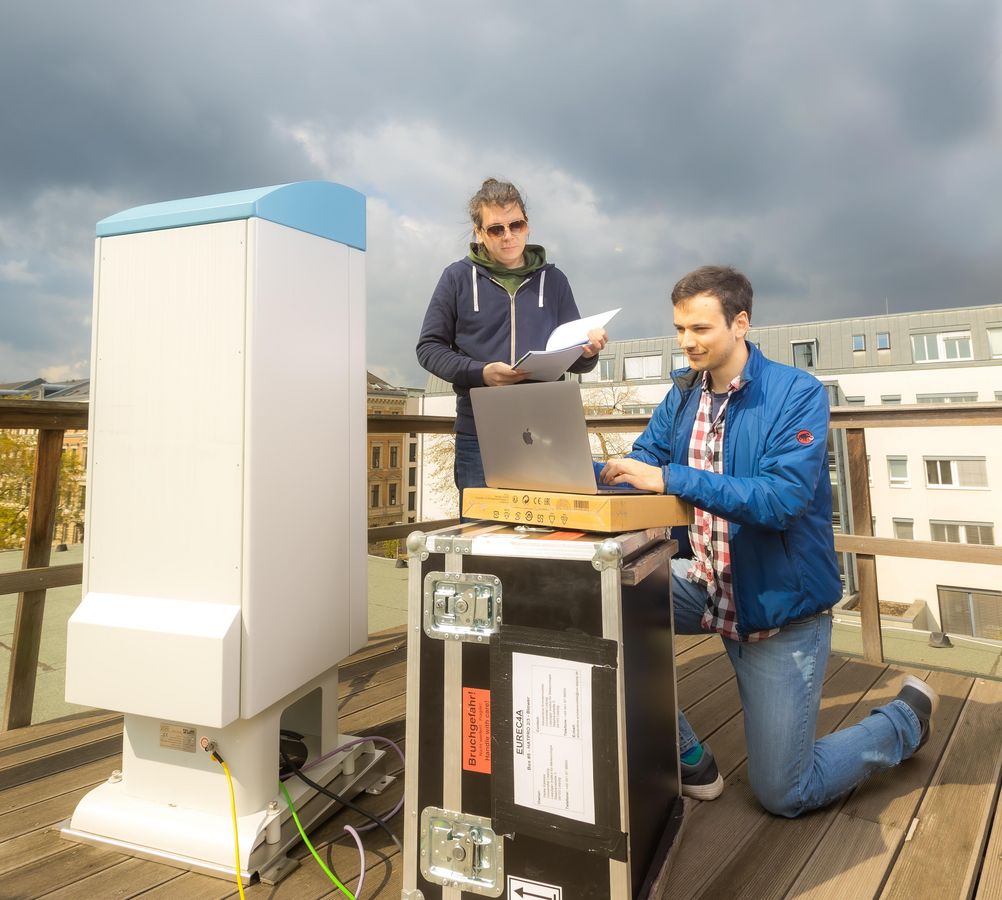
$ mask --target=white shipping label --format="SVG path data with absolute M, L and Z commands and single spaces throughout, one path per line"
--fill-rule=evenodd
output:
M 525 807 L 595 825 L 592 724 L 592 664 L 516 652 L 512 656 L 512 687 L 514 802 Z

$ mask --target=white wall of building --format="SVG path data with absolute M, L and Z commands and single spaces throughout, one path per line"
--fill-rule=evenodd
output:
M 895 537 L 894 520 L 912 520 L 915 540 L 932 541 L 930 521 L 992 524 L 997 542 L 1000 524 L 999 498 L 1002 487 L 1002 428 L 974 425 L 970 427 L 933 427 L 867 428 L 865 437 L 870 466 L 871 511 L 875 520 L 874 534 L 879 537 Z M 837 375 L 836 379 L 847 397 L 865 397 L 867 406 L 881 405 L 881 397 L 900 396 L 902 404 L 915 404 L 917 394 L 976 394 L 979 401 L 994 401 L 996 391 L 1002 390 L 1002 366 L 967 366 Z M 881 600 L 911 603 L 922 599 L 939 623 L 938 586 L 996 591 L 1002 588 L 1002 574 L 996 566 L 877 556 L 878 583 Z M 983 457 L 987 476 L 987 487 L 927 486 L 925 459 L 930 458 Z M 891 484 L 888 457 L 907 460 L 907 483 Z

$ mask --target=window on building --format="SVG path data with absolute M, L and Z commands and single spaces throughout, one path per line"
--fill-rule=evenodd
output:
M 683 351 L 673 351 L 671 359 L 671 367 L 673 371 L 688 366 L 688 361 L 686 355 Z
M 371 449 L 371 464 L 370 468 L 375 469 L 380 468 L 381 462 L 381 445 L 373 445 Z
M 927 486 L 937 488 L 988 488 L 986 462 L 985 457 L 971 457 L 969 458 L 924 458 Z
M 594 383 L 600 381 L 600 365 L 588 372 L 580 373 L 578 377 L 581 383 Z
M 416 487 L 416 469 L 411 467 L 408 471 L 408 487 Z
M 656 379 L 661 377 L 661 364 L 662 358 L 659 354 L 641 356 L 627 357 L 625 361 L 625 376 L 626 380 L 645 379 Z
M 887 332 L 878 332 L 876 335 L 876 347 L 878 351 L 890 349 L 890 334 Z
M 410 443 L 408 447 L 408 456 L 409 462 L 416 462 L 417 452 L 417 447 L 416 443 Z
M 998 358 L 1002 357 L 1002 328 L 988 328 L 989 347 L 992 358 Z
M 651 416 L 657 407 L 657 404 L 624 404 L 623 409 L 623 413 L 627 415 L 644 415 Z
M 865 396 L 846 396 L 845 399 L 847 405 L 865 405 Z
M 911 519 L 902 519 L 894 518 L 892 520 L 894 537 L 897 539 L 910 540 L 914 540 L 914 521 Z
M 408 494 L 408 511 L 413 513 L 416 509 L 416 492 L 410 491 Z
M 378 508 L 380 505 L 380 485 L 375 484 L 370 486 L 370 508 Z
M 972 588 L 937 586 L 941 627 L 945 632 L 957 635 L 967 635 L 997 641 L 1002 640 L 1002 591 Z
M 865 351 L 865 335 L 861 334 L 854 334 L 852 337 L 852 348 L 854 352 Z
M 1002 401 L 1002 391 L 995 391 L 994 394 L 994 399 L 997 401 Z
M 905 486 L 909 485 L 908 465 L 908 460 L 906 456 L 888 456 L 887 460 L 889 483 L 892 486 Z
M 942 521 L 930 520 L 930 532 L 932 541 L 987 545 L 994 545 L 994 526 L 990 523 L 977 523 L 953 521 Z
M 399 447 L 395 445 L 390 447 L 389 454 L 390 452 L 390 468 L 394 469 L 399 467 Z
M 816 367 L 817 347 L 815 340 L 800 342 L 792 342 L 793 362 L 794 366 L 801 369 L 812 370 Z
M 615 380 L 615 358 L 600 358 L 598 365 L 589 375 L 592 376 L 587 380 L 611 381 Z
M 388 506 L 392 507 L 398 505 L 398 483 L 390 483 L 388 486 Z
M 916 394 L 916 402 L 929 404 L 938 403 L 950 403 L 977 402 L 978 396 L 975 391 L 970 393 L 929 394 Z
M 885 405 L 901 405 L 901 395 L 881 395 L 881 403 Z
M 930 334 L 912 335 L 913 362 L 927 362 L 969 360 L 973 359 L 971 336 L 969 331 L 961 331 Z

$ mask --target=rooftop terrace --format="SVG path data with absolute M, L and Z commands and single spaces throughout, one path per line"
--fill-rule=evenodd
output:
M 745 747 L 737 688 L 718 636 L 676 638 L 679 697 L 692 722 L 712 746 L 726 780 L 725 792 L 717 801 L 691 804 L 656 896 L 680 900 L 699 897 L 806 898 L 992 898 L 1002 896 L 1002 817 L 996 817 L 1002 762 L 1002 683 L 947 673 L 905 669 L 836 656 L 829 665 L 818 728 L 823 734 L 859 719 L 895 694 L 905 670 L 927 677 L 942 695 L 932 739 L 912 760 L 873 779 L 833 806 L 795 820 L 779 819 L 764 812 L 751 795 L 745 777 Z M 0 735 L 0 895 L 10 898 L 155 898 L 212 900 L 237 896 L 232 883 L 64 840 L 56 829 L 83 794 L 120 766 L 122 718 L 117 714 L 89 712 Z M 383 735 L 404 743 L 406 638 L 401 627 L 373 635 L 368 646 L 344 662 L 341 671 L 340 727 L 343 733 Z M 399 899 L 403 874 L 400 853 L 383 833 L 367 833 L 364 897 Z M 363 821 L 357 813 L 342 810 L 311 835 L 316 847 L 341 880 L 353 888 L 359 873 L 358 855 L 342 828 Z M 278 886 L 254 884 L 245 891 L 248 898 L 340 897 L 301 844 L 292 851 L 303 864 Z M 403 788 L 399 778 L 382 796 L 362 796 L 361 804 L 375 813 L 393 807 Z M 399 813 L 389 823 L 400 834 L 403 819 Z
M 953 638 L 953 648 L 930 648 L 928 632 L 881 625 L 873 561 L 878 554 L 1000 563 L 1002 549 L 878 539 L 869 535 L 863 429 L 928 423 L 1002 425 L 1001 404 L 971 404 L 967 409 L 834 410 L 833 425 L 849 435 L 854 512 L 860 533 L 835 535 L 839 550 L 854 553 L 860 574 L 859 612 L 839 611 L 818 729 L 823 734 L 859 719 L 894 695 L 904 672 L 914 672 L 934 684 L 942 697 L 931 741 L 912 761 L 873 779 L 833 806 L 796 820 L 782 820 L 765 813 L 753 799 L 746 781 L 742 716 L 733 674 L 717 637 L 679 637 L 675 642 L 680 701 L 694 727 L 712 746 L 728 785 L 720 800 L 688 806 L 684 827 L 660 884 L 659 897 L 721 897 L 1002 897 L 1002 817 L 997 816 L 1002 765 L 1001 644 Z M 122 720 L 119 714 L 87 710 L 44 722 L 69 710 L 61 704 L 66 620 L 80 596 L 80 547 L 54 555 L 36 538 L 30 563 L 15 554 L 0 554 L 0 585 L 20 598 L 0 605 L 0 649 L 17 663 L 9 669 L 31 692 L 18 711 L 38 724 L 10 725 L 0 737 L 0 897 L 236 897 L 233 884 L 64 840 L 55 829 L 87 791 L 120 766 Z M 371 643 L 341 665 L 341 732 L 380 735 L 403 742 L 405 706 L 404 569 L 370 559 L 369 588 Z M 42 428 L 41 472 L 53 482 L 63 428 L 86 427 L 86 410 L 78 404 L 28 404 L 10 412 L 11 402 L 0 402 L 0 427 Z M 366 897 L 399 897 L 402 874 L 400 853 L 379 831 L 366 835 Z M 344 839 L 343 824 L 360 820 L 351 811 L 338 813 L 311 834 L 324 857 L 349 886 L 358 878 L 358 853 Z M 277 886 L 252 885 L 247 897 L 339 896 L 301 845 L 293 851 L 305 864 Z M 392 423 L 370 420 L 370 432 L 448 431 L 449 421 L 397 416 Z M 392 808 L 403 786 L 399 779 L 385 794 L 361 801 L 372 811 Z M 593 427 L 636 431 L 640 417 L 621 416 L 616 423 L 590 421 Z M 392 529 L 381 529 L 378 538 L 396 536 Z M 402 832 L 399 814 L 390 824 Z M 20 696 L 15 682 L 6 694 Z

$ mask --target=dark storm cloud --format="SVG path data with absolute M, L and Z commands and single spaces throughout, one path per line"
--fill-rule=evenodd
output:
M 528 189 L 534 233 L 570 277 L 583 312 L 624 304 L 614 337 L 665 333 L 667 291 L 682 272 L 705 261 L 727 261 L 746 269 L 756 286 L 756 320 L 762 324 L 901 310 L 998 302 L 1002 275 L 999 159 L 1002 32 L 997 4 L 987 0 L 862 2 L 591 2 L 477 6 L 455 2 L 243 3 L 44 2 L 6 5 L 0 23 L 0 115 L 0 380 L 35 375 L 42 367 L 86 367 L 94 220 L 131 205 L 316 177 L 344 180 L 370 195 L 369 309 L 369 365 L 413 384 L 424 383 L 412 350 L 425 302 L 442 267 L 464 252 L 464 201 L 486 173 L 509 176 Z

